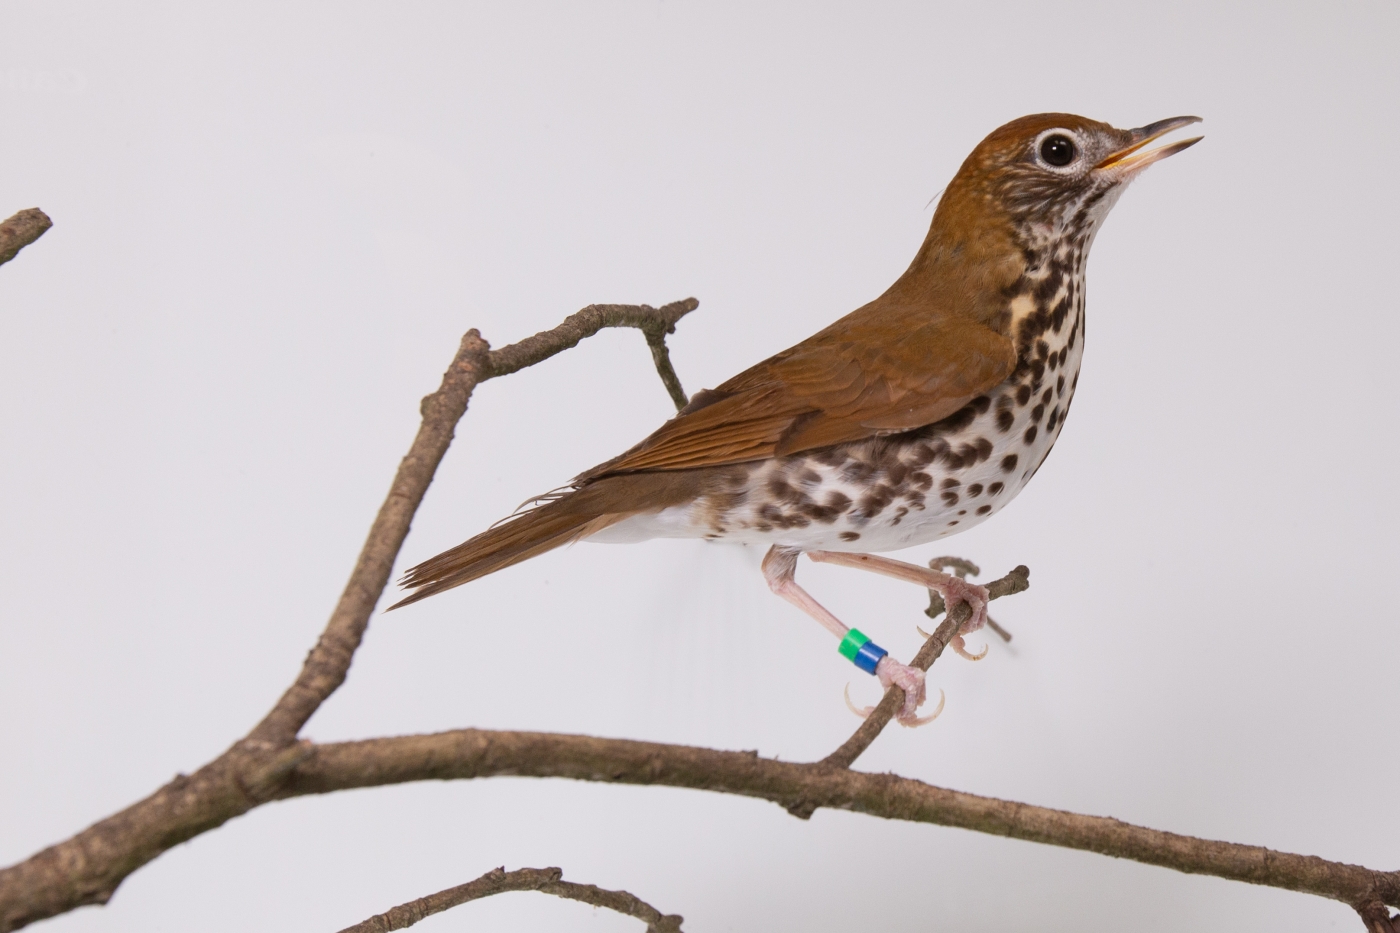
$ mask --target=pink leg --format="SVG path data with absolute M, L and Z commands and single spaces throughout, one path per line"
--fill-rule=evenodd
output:
M 769 551 L 762 562 L 763 575 L 772 591 L 810 616 L 839 638 L 845 637 L 849 628 L 796 583 L 795 572 L 797 558 L 802 552 L 796 549 L 774 545 Z M 898 685 L 905 693 L 905 704 L 896 717 L 902 725 L 911 726 L 921 725 L 937 717 L 938 713 L 922 719 L 917 716 L 917 710 L 926 698 L 925 673 L 918 669 L 901 663 L 887 655 L 878 662 L 875 672 L 883 687 Z M 857 711 L 858 715 L 868 715 L 872 708 L 867 708 L 863 714 Z
M 872 554 L 814 550 L 806 552 L 810 559 L 817 562 L 826 562 L 869 571 L 908 581 L 935 591 L 942 596 L 949 611 L 959 602 L 966 602 L 973 611 L 969 619 L 949 644 L 959 655 L 970 660 L 979 660 L 986 655 L 986 647 L 976 656 L 967 651 L 963 636 L 983 627 L 987 618 L 988 592 L 984 587 L 969 583 L 957 577 L 917 565 Z

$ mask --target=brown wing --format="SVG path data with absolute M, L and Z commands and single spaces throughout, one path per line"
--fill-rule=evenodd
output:
M 802 343 L 734 377 L 711 392 L 698 393 L 691 405 L 632 450 L 578 477 L 582 481 L 618 473 L 647 470 L 679 470 L 756 460 L 915 428 L 941 420 L 1005 379 L 1016 365 L 1013 341 L 974 321 L 955 318 L 908 320 L 916 315 L 870 314 L 863 308 Z

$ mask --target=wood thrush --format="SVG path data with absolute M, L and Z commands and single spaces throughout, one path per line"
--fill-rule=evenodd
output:
M 1127 131 L 1068 113 L 1024 116 L 995 130 L 973 150 L 942 195 L 926 238 L 906 272 L 884 294 L 804 341 L 744 371 L 716 388 L 699 392 L 681 412 L 634 448 L 576 477 L 566 490 L 406 572 L 403 585 L 413 591 L 392 609 L 465 583 L 575 540 L 634 541 L 657 537 L 691 537 L 771 545 L 762 567 L 770 587 L 842 639 L 840 652 L 886 685 L 899 684 L 907 697 L 898 721 L 912 726 L 925 695 L 923 672 L 902 664 L 826 610 L 794 581 L 798 555 L 884 573 L 940 592 L 949 607 L 966 600 L 974 610 L 962 633 L 981 627 L 986 617 L 986 590 L 927 568 L 866 553 L 899 549 L 952 535 L 980 523 L 1011 500 L 1044 462 L 1066 418 L 1075 390 L 1083 351 L 1085 264 L 1096 232 L 1128 182 L 1153 163 L 1193 145 L 1200 137 L 1149 150 L 1147 144 L 1200 118 L 1175 117 Z M 960 634 L 952 646 L 966 655 Z

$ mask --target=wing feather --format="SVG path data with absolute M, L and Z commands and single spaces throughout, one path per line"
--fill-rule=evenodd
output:
M 913 315 L 867 314 L 868 306 L 813 337 L 751 368 L 711 391 L 698 394 L 694 403 L 627 453 L 576 478 L 583 483 L 607 475 L 637 471 L 689 469 L 751 461 L 917 428 L 941 420 L 1006 379 L 1016 367 L 1014 342 L 979 322 L 957 318 L 910 320 Z

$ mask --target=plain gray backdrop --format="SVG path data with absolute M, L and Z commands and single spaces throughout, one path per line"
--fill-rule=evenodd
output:
M 1051 459 L 1011 508 L 969 534 L 899 556 L 966 555 L 995 576 L 1024 561 L 1034 588 L 993 612 L 1016 636 L 977 665 L 947 656 L 929 678 L 949 699 L 936 725 L 886 734 L 859 764 L 955 788 L 1390 869 L 1399 867 L 1395 489 L 1400 9 L 1395 3 L 733 4 L 640 0 L 594 4 L 0 2 L 0 214 L 40 205 L 57 225 L 0 273 L 0 864 L 62 839 L 213 757 L 254 723 L 287 685 L 323 625 L 438 376 L 469 326 L 504 346 L 592 302 L 702 301 L 670 341 L 686 389 L 711 386 L 876 296 L 904 269 L 926 231 L 933 198 L 984 134 L 1022 113 L 1065 109 L 1128 127 L 1187 112 L 1204 116 L 1205 143 L 1152 169 L 1123 196 L 1090 261 L 1088 349 L 1073 415 Z M 270 805 L 170 852 L 129 878 L 106 909 L 84 909 L 44 925 L 56 931 L 329 930 L 502 865 L 562 865 L 567 878 L 627 889 L 688 920 L 687 930 L 1359 930 L 1342 904 L 962 831 L 824 811 L 802 823 L 768 802 L 679 790 L 504 779 L 376 789 Z M 753 750 L 795 761 L 824 756 L 856 726 L 840 692 L 871 703 L 877 692 L 816 625 L 765 591 L 755 549 L 667 541 L 565 549 L 373 622 L 347 683 L 307 727 L 319 741 L 474 726 L 576 732 Z M 637 331 L 614 331 L 477 393 L 403 551 L 402 570 L 648 434 L 673 412 Z M 906 658 L 918 647 L 923 595 L 899 582 L 804 562 L 798 577 L 839 614 Z M 538 895 L 515 894 L 457 909 L 421 926 L 432 930 L 638 931 L 636 921 Z

